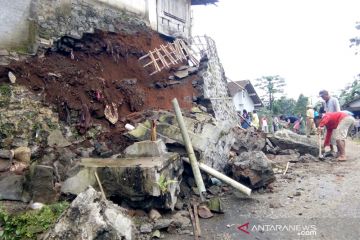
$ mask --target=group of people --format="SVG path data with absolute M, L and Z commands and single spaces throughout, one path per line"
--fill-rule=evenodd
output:
M 360 119 L 355 120 L 351 113 L 347 111 L 341 111 L 339 102 L 337 98 L 330 96 L 329 92 L 325 90 L 319 91 L 319 95 L 323 100 L 323 106 L 319 109 L 315 108 L 311 105 L 307 106 L 305 122 L 306 128 L 306 134 L 309 138 L 311 134 L 320 134 L 326 130 L 326 133 L 323 148 L 330 147 L 330 153 L 336 156 L 339 161 L 346 161 L 345 150 L 345 140 L 348 134 L 349 128 L 354 124 L 356 131 L 360 131 Z M 288 128 L 292 127 L 294 132 L 299 133 L 301 127 L 304 123 L 304 117 L 300 114 L 297 116 L 287 116 L 273 117 L 272 122 L 272 128 L 274 132 L 283 127 Z M 262 132 L 268 133 L 269 131 L 268 119 L 264 116 L 260 120 L 255 110 L 249 113 L 244 109 L 241 116 L 241 124 L 242 128 L 256 127 L 255 128 L 260 130 L 260 123 Z M 337 149 L 337 153 L 335 153 L 335 145 Z
M 346 161 L 345 148 L 345 141 L 348 135 L 348 132 L 351 126 L 355 125 L 355 120 L 351 113 L 347 111 L 341 111 L 340 106 L 338 99 L 329 95 L 328 91 L 323 90 L 319 92 L 319 96 L 324 100 L 324 113 L 320 111 L 320 116 L 318 120 L 318 127 L 317 131 L 319 135 L 326 128 L 326 134 L 324 143 L 324 147 L 330 146 L 330 152 L 337 156 L 338 161 Z M 337 153 L 335 153 L 335 145 L 337 149 Z

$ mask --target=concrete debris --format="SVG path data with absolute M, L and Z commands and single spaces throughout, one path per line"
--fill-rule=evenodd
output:
M 234 179 L 248 186 L 253 189 L 263 187 L 269 184 L 275 180 L 273 169 L 266 156 L 263 152 L 259 151 L 254 151 L 250 152 L 244 152 L 239 155 L 234 161 L 232 165 L 232 172 Z
M 151 233 L 153 229 L 153 226 L 151 224 L 147 223 L 143 224 L 140 226 L 140 233 Z
M 31 179 L 30 185 L 32 200 L 36 202 L 47 203 L 52 203 L 57 201 L 59 197 L 59 189 L 55 189 L 54 176 L 54 171 L 53 167 L 42 165 L 36 165 L 31 167 L 30 174 L 30 181 Z
M 69 146 L 72 144 L 66 139 L 65 139 L 61 131 L 59 130 L 53 130 L 48 137 L 48 145 L 51 147 L 55 147 L 55 146 L 60 148 Z
M 164 143 L 164 142 L 160 139 L 156 141 L 148 141 L 136 142 L 125 149 L 124 152 L 127 157 L 157 157 L 162 156 L 167 153 L 166 147 Z
M 60 218 L 52 228 L 41 239 L 46 240 L 75 239 L 84 239 L 84 235 L 87 240 L 103 239 L 126 240 L 135 240 L 136 238 L 135 228 L 130 218 L 125 214 L 125 210 L 107 200 L 103 200 L 100 193 L 95 191 L 93 188 L 89 187 L 86 191 L 78 195 L 69 208 Z
M 77 195 L 84 191 L 85 191 L 88 186 L 94 186 L 96 182 L 95 175 L 95 170 L 97 169 L 91 168 L 81 168 L 81 170 L 75 175 L 68 178 L 62 183 L 61 188 L 61 192 L 67 194 L 72 194 Z
M 8 56 L 9 54 L 9 52 L 5 49 L 0 49 L 0 56 Z
M 153 221 L 155 221 L 161 218 L 162 217 L 160 213 L 155 209 L 151 209 L 149 213 L 149 218 Z
M 275 134 L 271 135 L 269 133 L 268 137 L 271 141 L 271 142 L 282 149 L 293 149 L 297 151 L 301 154 L 305 154 L 308 153 L 314 156 L 318 156 L 319 151 L 317 142 L 314 140 L 305 136 L 297 134 L 289 130 L 283 129 L 281 130 L 276 132 Z
M 185 70 L 181 70 L 174 73 L 174 75 L 177 79 L 181 79 L 185 78 L 189 76 L 189 72 L 186 68 Z
M 246 130 L 239 128 L 234 128 L 233 130 L 235 139 L 234 143 L 232 146 L 232 150 L 235 151 L 238 155 L 242 153 L 242 152 L 255 151 L 262 151 L 265 145 L 265 137 L 260 133 L 250 128 Z
M 14 84 L 15 84 L 16 80 L 16 76 L 10 71 L 8 73 L 8 77 L 11 83 Z

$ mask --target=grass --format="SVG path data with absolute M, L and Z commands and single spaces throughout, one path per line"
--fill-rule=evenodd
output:
M 0 221 L 1 225 L 0 232 L 0 239 L 7 240 L 29 240 L 36 239 L 39 234 L 43 233 L 51 227 L 55 223 L 58 218 L 69 205 L 69 203 L 65 202 L 61 202 L 43 207 L 41 210 L 31 210 L 23 213 L 15 214 L 10 214 L 2 208 L 0 208 Z

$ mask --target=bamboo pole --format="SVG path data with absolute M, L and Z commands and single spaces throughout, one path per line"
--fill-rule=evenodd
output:
M 188 209 L 190 216 L 191 221 L 193 228 L 194 240 L 199 240 L 199 235 L 197 231 L 197 226 L 195 221 L 195 217 L 191 206 L 191 203 L 189 207 L 188 205 Z
M 227 184 L 244 193 L 249 196 L 251 195 L 251 189 L 247 187 L 232 179 L 225 175 L 206 165 L 202 163 L 198 163 L 199 168 L 205 172 L 221 180 Z M 190 163 L 189 159 L 183 158 L 184 161 L 188 163 Z
M 97 170 L 95 170 L 95 176 L 101 191 L 103 199 L 106 200 L 106 196 L 101 183 L 97 173 Z
M 201 175 L 198 163 L 193 149 L 190 138 L 186 129 L 184 121 L 178 102 L 176 98 L 175 97 L 172 101 L 176 116 L 181 132 L 184 143 L 185 146 L 190 160 L 190 162 L 195 179 L 196 184 L 200 194 L 201 200 L 204 201 L 205 199 L 202 193 L 206 191 L 204 183 L 202 178 Z
M 193 203 L 194 212 L 195 222 L 197 232 L 198 236 L 201 236 L 201 230 L 199 218 L 198 213 L 198 205 L 197 203 Z

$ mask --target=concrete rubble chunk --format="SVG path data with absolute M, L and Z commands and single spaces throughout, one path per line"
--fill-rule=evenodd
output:
M 9 52 L 5 49 L 0 49 L 0 56 L 8 56 L 9 54 Z
M 174 75 L 176 79 L 181 79 L 185 78 L 189 76 L 189 72 L 186 68 L 186 70 L 182 70 L 178 71 L 175 72 Z
M 71 144 L 70 142 L 65 139 L 61 131 L 59 130 L 53 130 L 48 137 L 47 142 L 48 140 L 48 145 L 51 147 L 55 147 L 55 146 L 60 148 L 70 146 Z
M 31 149 L 27 147 L 19 147 L 14 150 L 14 158 L 22 162 L 29 163 L 31 158 Z
M 146 141 L 136 142 L 125 149 L 125 155 L 128 157 L 152 157 L 161 156 L 167 153 L 165 143 L 160 139 L 156 141 Z
M 8 77 L 11 83 L 14 84 L 15 84 L 16 80 L 16 76 L 10 71 L 8 73 Z
M 13 174 L 8 176 L 3 177 L 0 181 L 0 200 L 8 200 L 21 201 L 25 201 L 26 203 L 26 200 L 23 193 L 24 191 L 24 185 L 25 177 L 21 175 L 17 175 Z
M 105 192 L 109 196 L 120 197 L 130 206 L 137 209 L 147 209 L 151 208 L 164 209 L 174 209 L 180 189 L 181 180 L 183 169 L 183 164 L 178 153 L 166 153 L 161 156 L 149 157 L 132 157 L 112 159 L 113 158 L 82 158 L 81 165 L 87 167 L 97 167 L 99 176 L 102 182 Z
M 274 172 L 271 165 L 266 156 L 263 152 L 259 151 L 254 151 L 252 152 L 244 152 L 239 155 L 234 161 L 232 168 L 232 172 L 234 179 L 248 186 L 253 189 L 254 189 L 266 186 L 275 180 Z
M 86 191 L 78 195 L 76 199 L 72 202 L 70 206 L 51 229 L 43 236 L 43 240 L 81 239 L 93 240 L 98 239 L 131 240 L 135 240 L 136 238 L 135 228 L 130 218 L 125 214 L 125 210 L 109 201 L 102 199 L 100 193 L 89 187 Z
M 61 192 L 66 194 L 70 193 L 76 195 L 80 194 L 81 192 L 85 191 L 88 186 L 93 186 L 96 184 L 95 173 L 95 169 L 93 168 L 82 168 L 77 174 L 69 178 L 64 181 L 61 187 Z
M 275 134 L 271 135 L 269 133 L 268 137 L 271 141 L 271 142 L 282 149 L 293 149 L 297 151 L 301 154 L 306 154 L 306 153 L 310 154 L 314 156 L 318 156 L 319 150 L 317 142 L 314 140 L 305 136 L 297 134 L 289 130 L 283 129 L 284 130 L 277 131 Z

